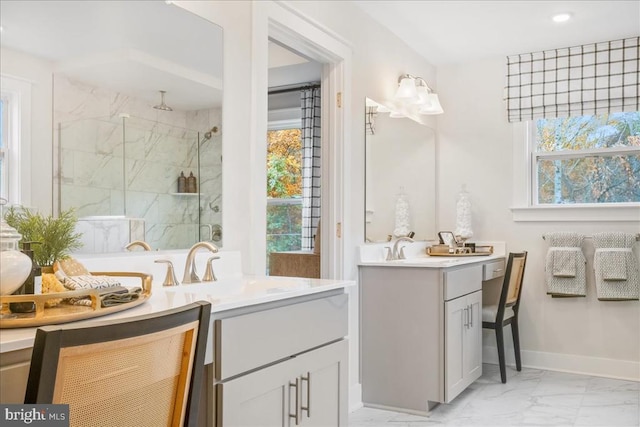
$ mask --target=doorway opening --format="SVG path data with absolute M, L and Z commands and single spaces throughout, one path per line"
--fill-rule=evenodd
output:
M 269 41 L 269 81 L 267 143 L 267 217 L 266 221 L 267 235 L 267 275 L 320 278 L 321 259 L 318 229 L 321 217 L 322 189 L 321 88 L 322 64 L 311 59 L 275 41 Z

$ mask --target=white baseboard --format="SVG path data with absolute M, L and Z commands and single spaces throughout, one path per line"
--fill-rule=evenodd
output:
M 352 384 L 349 389 L 349 412 L 355 411 L 363 407 L 362 398 L 362 385 L 359 383 L 355 384 Z
M 576 355 L 521 350 L 522 367 L 524 367 L 564 372 L 635 381 L 640 381 L 640 362 Z M 487 363 L 498 364 L 497 348 L 494 346 L 483 346 L 483 362 Z M 510 366 L 515 366 L 515 357 L 511 348 L 505 348 L 506 364 Z

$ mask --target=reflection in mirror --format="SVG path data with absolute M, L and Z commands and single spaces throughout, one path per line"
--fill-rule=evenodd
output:
M 395 232 L 406 228 L 402 222 L 406 217 L 400 212 L 402 203 L 398 203 L 399 199 L 408 203 L 408 229 L 415 233 L 414 240 L 433 240 L 436 232 L 435 213 L 435 134 L 432 129 L 407 118 L 390 118 L 388 111 L 381 104 L 366 98 L 365 142 L 365 237 L 367 242 L 383 242 L 388 240 L 388 236 L 398 237 Z
M 81 2 L 49 1 L 45 2 L 2 2 L 2 48 L 49 62 L 53 75 L 54 204 L 57 211 L 75 208 L 83 238 L 85 253 L 122 251 L 127 243 L 134 240 L 146 241 L 154 250 L 186 248 L 201 240 L 212 241 L 221 246 L 221 184 L 222 28 L 166 1 L 142 1 L 120 2 L 101 1 Z M 181 174 L 195 177 L 195 188 L 177 185 Z

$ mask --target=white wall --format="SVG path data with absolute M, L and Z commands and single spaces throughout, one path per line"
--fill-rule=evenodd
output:
M 529 254 L 525 275 L 520 316 L 520 332 L 524 365 L 601 375 L 640 379 L 640 304 L 636 302 L 599 302 L 595 296 L 592 263 L 588 261 L 588 290 L 586 298 L 553 299 L 545 294 L 544 261 L 548 245 L 541 237 L 543 233 L 555 231 L 574 231 L 589 235 L 597 232 L 616 231 L 635 233 L 640 232 L 640 221 L 557 222 L 514 222 L 510 209 L 514 204 L 512 198 L 512 182 L 518 169 L 525 168 L 524 164 L 513 164 L 514 147 L 523 140 L 516 140 L 512 134 L 513 126 L 507 122 L 503 101 L 505 62 L 503 58 L 438 68 L 438 91 L 446 114 L 438 117 L 439 163 L 439 189 L 438 222 L 443 230 L 455 227 L 455 201 L 461 185 L 466 184 L 472 198 L 474 240 L 505 240 L 509 251 L 527 250 Z M 497 361 L 494 337 L 486 331 L 484 338 L 485 355 Z M 587 260 L 592 260 L 592 246 L 589 240 L 584 244 Z M 507 357 L 514 359 L 510 337 L 507 341 Z M 453 166 L 464 174 L 453 173 Z
M 29 182 L 25 184 L 30 186 L 30 198 L 21 201 L 23 205 L 30 206 L 37 209 L 44 214 L 51 214 L 53 201 L 52 190 L 53 181 L 52 156 L 53 149 L 52 140 L 52 65 L 49 61 L 40 60 L 20 52 L 5 48 L 0 48 L 0 73 L 7 76 L 25 80 L 31 83 L 31 167 L 26 177 Z
M 251 55 L 251 23 L 254 30 L 266 28 L 267 17 L 251 13 L 251 2 L 177 2 L 181 5 L 222 26 L 224 30 L 224 63 L 223 146 L 223 187 L 224 207 L 223 222 L 226 232 L 225 249 L 238 249 L 242 251 L 244 272 L 262 274 L 264 261 L 252 259 L 251 249 L 259 239 L 266 239 L 265 234 L 257 231 L 266 214 L 262 206 L 266 203 L 263 182 L 266 176 L 265 164 L 259 160 L 264 157 L 262 136 L 251 132 L 257 126 L 248 115 L 258 95 L 252 93 L 250 73 L 266 75 L 267 70 L 252 70 L 253 62 L 265 52 L 255 52 Z M 344 189 L 344 199 L 348 204 L 346 211 L 351 213 L 343 222 L 343 237 L 349 245 L 345 257 L 348 262 L 345 269 L 345 279 L 357 279 L 357 269 L 355 262 L 356 246 L 364 242 L 364 109 L 366 96 L 381 102 L 392 98 L 397 87 L 397 76 L 408 73 L 422 77 L 437 90 L 434 68 L 391 33 L 351 3 L 342 2 L 301 2 L 288 2 L 292 7 L 351 46 L 353 52 L 351 98 L 344 104 L 352 106 L 345 118 L 350 124 L 351 131 L 346 140 L 347 158 L 352 159 L 346 166 L 349 174 L 350 186 Z M 350 380 L 352 399 L 359 399 L 357 391 L 359 380 L 357 330 L 358 306 L 351 311 L 351 347 Z M 355 293 L 352 300 L 358 300 Z

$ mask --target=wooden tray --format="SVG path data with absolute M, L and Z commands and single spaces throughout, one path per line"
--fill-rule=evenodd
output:
M 31 327 L 64 323 L 98 317 L 126 310 L 142 304 L 151 297 L 152 276 L 144 273 L 128 272 L 92 272 L 93 275 L 97 275 L 121 277 L 140 277 L 142 291 L 137 299 L 130 302 L 108 307 L 101 307 L 101 297 L 98 289 L 81 290 L 33 295 L 14 295 L 0 296 L 0 329 Z M 61 303 L 52 307 L 45 307 L 45 303 L 52 300 L 74 298 L 82 298 L 91 297 L 91 306 L 76 305 Z M 9 308 L 9 303 L 15 302 L 34 302 L 36 306 L 35 312 L 29 313 L 12 313 Z
M 476 252 L 470 253 L 457 253 L 459 254 L 445 253 L 431 252 L 430 247 L 427 247 L 426 250 L 427 255 L 431 256 L 452 257 L 460 257 L 483 256 L 488 256 L 493 254 L 493 246 L 476 246 Z M 480 249 L 480 251 L 477 250 Z

